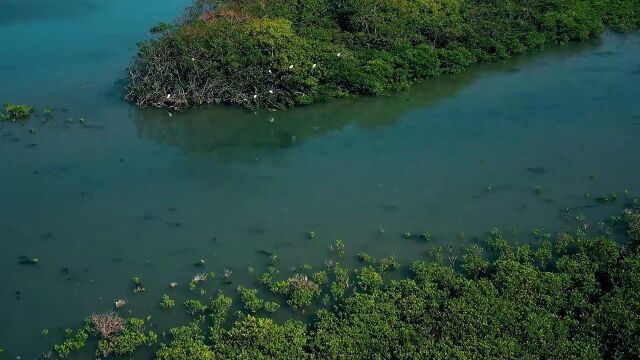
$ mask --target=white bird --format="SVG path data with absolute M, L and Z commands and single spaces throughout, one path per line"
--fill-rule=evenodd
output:
M 292 69 L 293 67 L 293 65 L 291 65 L 290 64 L 289 69 Z
M 193 57 L 190 59 L 193 61 L 195 61 L 195 58 Z
M 314 63 L 312 66 L 312 69 L 316 68 L 317 64 Z
M 167 94 L 166 97 L 168 99 L 172 98 L 171 97 L 171 94 Z
M 340 51 L 338 54 L 337 52 L 337 56 L 340 57 L 341 55 Z
M 168 112 L 169 117 L 172 117 L 174 115 L 170 112 Z
M 273 94 L 273 90 L 269 90 L 269 93 L 272 94 Z
M 270 73 L 271 75 L 272 72 L 269 68 L 268 73 Z
M 258 95 L 254 94 L 253 98 L 256 99 Z

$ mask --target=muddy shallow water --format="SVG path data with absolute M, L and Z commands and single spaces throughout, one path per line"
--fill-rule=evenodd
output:
M 426 243 L 404 239 L 401 233 L 431 231 L 436 246 L 469 242 L 493 226 L 516 226 L 522 241 L 528 241 L 531 230 L 559 231 L 568 227 L 562 208 L 579 207 L 574 212 L 599 220 L 620 211 L 621 200 L 604 206 L 592 198 L 609 192 L 640 191 L 640 36 L 606 34 L 602 39 L 520 57 L 504 63 L 479 66 L 460 75 L 429 80 L 405 92 L 386 97 L 349 99 L 273 113 L 262 111 L 257 114 L 226 106 L 208 107 L 172 114 L 165 110 L 135 108 L 122 100 L 122 84 L 130 57 L 152 23 L 174 19 L 186 1 L 151 2 L 99 1 L 54 2 L 10 0 L 0 3 L 0 102 L 26 103 L 55 109 L 51 120 L 43 122 L 37 114 L 25 125 L 0 122 L 0 272 L 4 275 L 0 291 L 0 345 L 10 357 L 35 358 L 61 337 L 63 327 L 77 326 L 85 315 L 110 308 L 114 299 L 126 296 L 135 315 L 151 315 L 157 324 L 170 324 L 182 317 L 181 312 L 163 313 L 157 304 L 171 281 L 185 282 L 199 270 L 193 263 L 205 259 L 205 271 L 233 270 L 233 283 L 250 281 L 249 263 L 260 273 L 265 260 L 261 250 L 278 253 L 282 270 L 307 262 L 317 266 L 328 256 L 328 244 L 342 238 L 350 255 L 364 250 L 374 255 L 396 254 L 403 262 L 425 257 Z M 131 295 L 131 277 L 141 275 L 149 291 L 143 294 Z M 21 256 L 38 257 L 38 265 L 18 265 Z M 234 292 L 219 281 L 210 284 L 209 297 L 219 288 Z M 189 290 L 180 289 L 176 298 L 185 299 Z M 313 240 L 306 237 L 309 230 L 318 234 Z M 40 330 L 50 329 L 46 338 Z

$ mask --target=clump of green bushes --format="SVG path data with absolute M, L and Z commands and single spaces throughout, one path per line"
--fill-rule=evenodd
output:
M 501 60 L 527 51 L 596 37 L 608 26 L 618 31 L 631 31 L 640 25 L 640 0 L 504 0 L 490 1 L 464 0 L 278 0 L 260 1 L 236 0 L 197 0 L 175 26 L 161 24 L 153 28 L 154 38 L 141 44 L 130 68 L 127 97 L 137 105 L 179 108 L 206 103 L 234 103 L 249 107 L 286 108 L 354 94 L 378 95 L 406 88 L 411 82 L 445 73 L 457 73 L 474 63 Z
M 34 108 L 30 106 L 22 104 L 4 104 L 3 111 L 0 115 L 0 120 L 9 120 L 13 121 L 20 120 L 24 120 L 28 118 L 34 110 Z
M 282 323 L 254 314 L 267 305 L 257 297 L 257 290 L 238 286 L 238 291 L 247 313 L 237 312 L 234 319 L 228 314 L 233 301 L 222 293 L 208 304 L 199 303 L 188 307 L 196 319 L 192 323 L 172 329 L 157 350 L 156 359 L 265 358 L 269 359 L 292 358 L 561 358 L 640 358 L 640 256 L 639 239 L 640 209 L 631 207 L 621 217 L 629 242 L 621 244 L 604 237 L 589 237 L 583 232 L 561 233 L 554 242 L 549 234 L 543 234 L 538 245 L 512 245 L 498 229 L 491 230 L 486 241 L 469 246 L 463 254 L 461 267 L 434 262 L 417 261 L 410 266 L 411 274 L 394 281 L 384 280 L 385 270 L 397 267 L 395 257 L 384 261 L 387 265 L 376 268 L 370 263 L 355 271 L 356 281 L 351 283 L 349 269 L 335 263 L 332 274 L 322 271 L 309 276 L 298 274 L 286 280 L 263 285 L 285 297 L 294 309 L 316 309 L 309 323 L 290 319 Z M 98 354 L 129 355 L 137 348 L 157 341 L 154 332 L 144 333 L 143 320 L 118 321 L 120 328 L 103 336 L 98 345 Z M 83 346 L 89 337 L 100 333 L 95 320 L 75 333 L 69 330 L 66 342 L 55 347 L 57 354 L 64 358 L 71 351 Z M 322 294 L 334 294 L 332 306 L 312 306 Z

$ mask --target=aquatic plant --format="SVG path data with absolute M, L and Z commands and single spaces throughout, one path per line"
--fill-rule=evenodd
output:
M 371 292 L 378 289 L 382 286 L 384 282 L 381 274 L 376 271 L 372 266 L 366 266 L 359 269 L 357 273 L 358 284 L 360 288 L 365 292 Z
M 169 295 L 165 294 L 162 296 L 162 300 L 160 304 L 161 307 L 168 310 L 173 309 L 175 305 L 175 300 L 170 297 Z
M 53 111 L 55 111 L 51 108 L 45 108 L 43 111 L 43 118 L 45 121 L 50 120 L 51 120 L 53 116 Z
M 378 270 L 383 274 L 390 271 L 397 270 L 400 266 L 396 256 L 395 255 L 391 255 L 391 256 L 381 258 L 379 261 L 378 266 Z
M 200 300 L 196 299 L 190 299 L 184 302 L 184 304 L 187 309 L 187 312 L 192 315 L 196 315 L 204 313 L 207 308 Z
M 310 231 L 307 233 L 307 237 L 310 239 L 314 239 L 316 236 L 316 235 L 315 231 Z
M 443 254 L 444 250 L 441 246 L 437 246 L 428 250 L 427 253 L 438 263 L 442 263 L 443 259 Z
M 640 246 L 640 211 L 636 210 L 629 209 L 625 209 L 624 214 L 624 220 L 627 226 L 627 233 L 632 245 Z
M 312 281 L 320 286 L 322 286 L 328 283 L 328 275 L 326 271 L 320 271 L 311 275 L 311 279 Z
M 268 264 L 270 266 L 274 266 L 279 260 L 279 259 L 278 255 L 274 254 L 269 255 Z
M 311 271 L 313 267 L 310 264 L 306 263 L 302 265 L 300 265 L 297 269 L 293 269 L 295 270 L 293 271 L 298 270 L 302 272 L 306 272 Z
M 204 273 L 198 273 L 193 276 L 191 281 L 190 282 L 190 289 L 193 290 L 199 285 L 204 282 L 207 281 L 208 277 L 208 275 Z
M 125 322 L 126 321 L 114 312 L 108 312 L 103 314 L 95 314 L 90 317 L 90 321 L 92 325 L 93 330 L 102 338 L 107 339 L 113 338 L 123 330 Z
M 216 358 L 213 351 L 210 346 L 205 343 L 205 337 L 198 322 L 194 322 L 188 325 L 174 328 L 169 330 L 172 340 L 168 345 L 164 343 L 160 344 L 160 347 L 156 354 L 156 360 L 213 360 Z
M 263 309 L 264 305 L 264 301 L 258 298 L 257 293 L 257 289 L 253 289 L 247 288 L 243 286 L 238 286 L 237 289 L 240 295 L 241 300 L 243 303 L 246 310 L 252 313 L 255 313 Z
M 258 277 L 258 282 L 259 284 L 268 285 L 272 283 L 273 279 L 273 274 L 267 271 L 260 275 L 259 279 Z
M 128 318 L 124 324 L 120 326 L 120 330 L 116 333 L 112 333 L 108 336 L 101 338 L 98 343 L 96 354 L 105 357 L 112 355 L 120 356 L 130 354 L 140 347 L 144 345 L 150 346 L 157 341 L 157 335 L 152 331 L 145 333 L 144 320 L 135 318 Z
M 300 309 L 311 305 L 313 299 L 322 293 L 319 285 L 314 282 L 305 275 L 297 274 L 286 280 L 273 282 L 270 287 L 271 291 L 276 294 L 281 294 L 287 296 L 287 303 L 294 309 Z
M 347 290 L 351 288 L 351 283 L 348 269 L 337 263 L 336 263 L 333 269 L 334 279 L 330 286 L 331 293 L 336 300 L 344 297 Z
M 264 304 L 264 308 L 266 312 L 272 313 L 276 312 L 280 307 L 280 306 L 277 302 L 269 301 L 265 301 Z
M 534 192 L 537 194 L 541 194 L 543 191 L 543 186 L 541 185 L 536 185 L 534 189 Z
M 630 205 L 623 215 L 628 241 L 620 244 L 608 238 L 562 233 L 554 238 L 540 230 L 538 247 L 512 244 L 499 229 L 492 229 L 487 238 L 466 248 L 462 257 L 462 273 L 450 266 L 424 261 L 413 262 L 409 274 L 403 274 L 399 279 L 385 283 L 379 269 L 367 264 L 356 271 L 356 287 L 351 282 L 349 269 L 335 263 L 333 273 L 306 278 L 302 274 L 271 284 L 275 294 L 285 294 L 290 301 L 293 288 L 305 289 L 294 298 L 305 308 L 319 298 L 321 304 L 330 305 L 328 294 L 322 294 L 321 278 L 333 276 L 330 288 L 336 303 L 315 311 L 307 324 L 292 320 L 277 323 L 271 319 L 239 313 L 232 324 L 226 321 L 233 301 L 221 293 L 207 306 L 195 300 L 190 307 L 196 309 L 197 321 L 169 330 L 155 357 L 161 360 L 178 360 L 226 358 L 328 359 L 421 358 L 536 358 L 545 359 L 576 358 L 635 359 L 640 357 L 638 334 L 640 327 L 640 248 L 640 217 L 638 208 Z M 143 332 L 141 322 L 136 320 L 130 328 L 110 337 L 123 341 L 110 343 L 122 345 L 98 345 L 98 355 L 103 356 L 102 348 L 117 356 L 116 348 L 127 357 L 135 349 L 149 344 L 156 335 Z M 54 348 L 57 354 L 66 357 L 72 349 L 83 347 L 89 336 L 101 337 L 91 328 L 85 326 L 76 333 L 68 329 L 66 342 Z M 264 310 L 276 308 L 277 303 L 263 302 Z M 209 325 L 208 338 L 202 329 Z
M 74 333 L 72 329 L 65 329 L 65 338 L 63 342 L 59 344 L 54 344 L 54 350 L 57 356 L 62 359 L 67 358 L 71 352 L 81 349 L 85 346 L 88 339 L 92 331 L 90 323 L 87 321 L 84 326 L 79 329 Z
M 611 193 L 609 194 L 605 194 L 596 198 L 596 201 L 603 203 L 606 203 L 611 202 L 617 200 L 617 196 L 618 197 L 616 193 Z
M 22 105 L 14 104 L 5 104 L 3 109 L 3 113 L 0 113 L 0 120 L 8 120 L 13 121 L 20 120 L 24 120 L 28 118 L 34 110 L 33 107 L 26 105 L 20 104 Z
M 227 313 L 231 307 L 232 303 L 232 299 L 224 294 L 220 293 L 215 299 L 211 301 L 210 306 L 209 304 L 210 318 L 212 323 L 212 327 L 219 330 L 220 326 L 224 323 Z
M 146 291 L 144 284 L 142 280 L 139 276 L 136 276 L 132 278 L 132 283 L 133 281 L 134 287 L 133 292 L 135 293 L 142 292 Z
M 329 247 L 330 251 L 336 252 L 338 256 L 343 257 L 345 252 L 345 247 L 343 241 L 338 239 L 339 240 L 336 240 L 334 245 L 330 245 Z
M 478 278 L 482 276 L 486 275 L 489 268 L 490 263 L 483 255 L 484 249 L 478 244 L 473 244 L 472 246 L 466 247 L 462 257 L 462 261 L 463 263 L 462 268 L 466 275 L 474 278 Z
M 432 236 L 431 232 L 430 232 L 426 231 L 428 232 L 423 232 L 420 236 L 421 239 L 427 241 L 431 241 L 433 237 Z
M 227 268 L 225 268 L 223 274 L 223 278 L 226 280 L 228 280 L 231 276 L 233 272 L 231 272 L 233 271 Z
M 361 262 L 366 263 L 371 263 L 375 262 L 375 258 L 364 252 L 362 252 L 358 254 L 358 258 Z

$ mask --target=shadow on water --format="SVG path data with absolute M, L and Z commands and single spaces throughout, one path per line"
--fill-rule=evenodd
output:
M 597 47 L 600 41 L 594 40 L 522 56 L 503 62 L 476 66 L 458 75 L 443 75 L 412 86 L 409 90 L 388 96 L 372 97 L 358 97 L 338 100 L 276 112 L 261 110 L 255 113 L 233 106 L 207 105 L 180 113 L 175 113 L 163 109 L 147 108 L 136 110 L 133 115 L 139 135 L 166 144 L 177 146 L 192 154 L 215 153 L 224 161 L 242 161 L 254 159 L 255 155 L 269 149 L 275 150 L 292 147 L 314 137 L 325 136 L 348 126 L 367 128 L 390 125 L 402 119 L 404 114 L 414 110 L 435 105 L 455 96 L 471 84 L 486 76 L 518 73 L 524 67 L 532 63 L 546 63 L 546 58 L 553 57 L 575 56 Z

